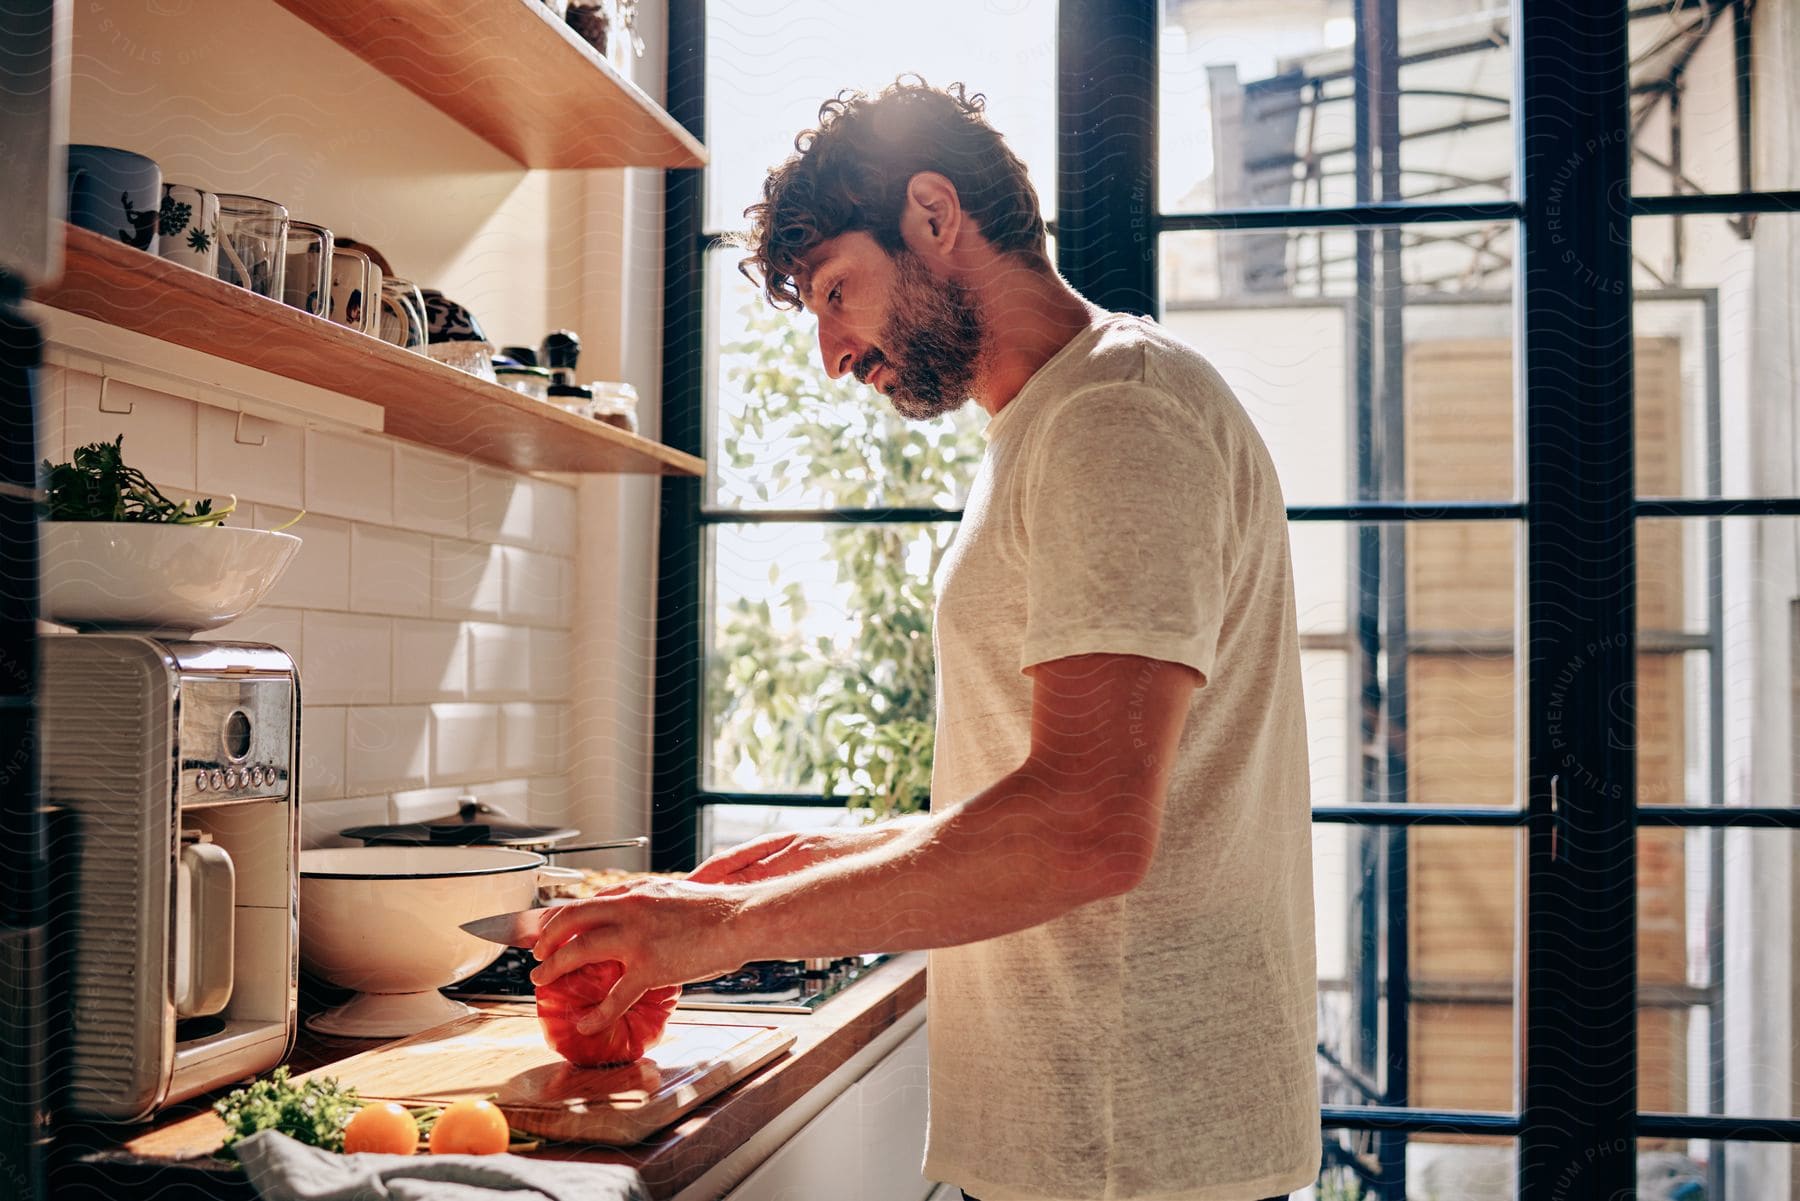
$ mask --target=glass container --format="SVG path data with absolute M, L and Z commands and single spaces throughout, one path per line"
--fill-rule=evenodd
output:
M 334 244 L 332 232 L 319 225 L 296 220 L 289 223 L 286 245 L 286 260 L 283 296 L 285 303 L 316 316 L 327 317 L 332 292 Z
M 276 301 L 283 298 L 289 218 L 288 210 L 278 203 L 253 196 L 221 193 L 219 197 L 218 275 L 220 279 Z

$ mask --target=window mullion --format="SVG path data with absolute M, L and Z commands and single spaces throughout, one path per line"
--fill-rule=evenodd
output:
M 1614 0 L 1521 0 L 1516 7 L 1521 166 L 1522 362 L 1527 442 L 1528 802 L 1533 814 L 1529 839 L 1523 1020 L 1525 1072 L 1519 1182 L 1524 1197 L 1634 1195 L 1636 1153 L 1635 631 L 1631 294 L 1626 9 Z

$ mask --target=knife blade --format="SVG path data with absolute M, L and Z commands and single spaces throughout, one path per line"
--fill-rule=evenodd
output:
M 537 940 L 543 925 L 554 910 L 544 907 L 487 916 L 461 924 L 461 929 L 478 938 L 511 947 L 531 948 Z

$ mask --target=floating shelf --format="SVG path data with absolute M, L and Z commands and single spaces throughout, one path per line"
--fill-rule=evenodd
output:
M 285 7 L 380 71 L 526 166 L 547 168 L 700 167 L 708 161 L 705 147 L 538 0 L 276 0 Z
M 398 438 L 516 470 L 565 472 L 701 475 L 703 460 L 602 422 L 578 416 L 403 349 L 75 226 L 67 226 L 63 277 L 32 294 L 39 302 L 380 406 L 385 410 L 384 432 Z

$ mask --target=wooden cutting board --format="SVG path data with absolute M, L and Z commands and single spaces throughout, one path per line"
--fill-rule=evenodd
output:
M 577 1068 L 547 1046 L 532 1008 L 501 1005 L 340 1061 L 306 1075 L 333 1077 L 368 1100 L 397 1101 L 410 1105 L 443 1104 L 466 1098 L 494 1097 L 514 1128 L 545 1139 L 630 1146 L 641 1141 L 784 1052 L 795 1041 L 795 1031 L 769 1026 L 670 1022 L 662 1041 L 636 1063 L 608 1068 Z

